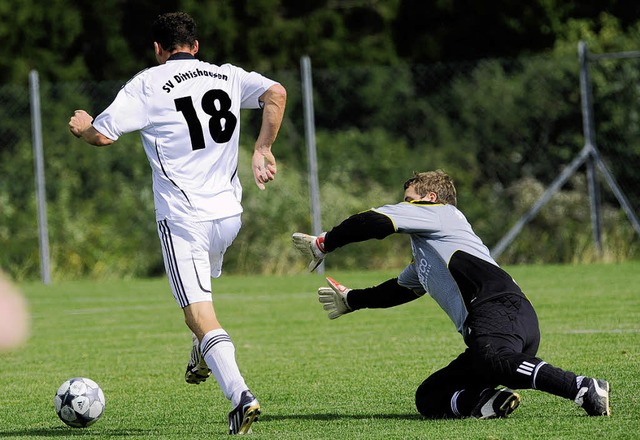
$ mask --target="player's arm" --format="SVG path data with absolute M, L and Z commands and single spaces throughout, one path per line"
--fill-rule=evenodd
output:
M 395 226 L 392 220 L 388 216 L 372 210 L 368 210 L 358 214 L 353 215 L 329 231 L 318 236 L 314 236 L 302 233 L 294 233 L 292 239 L 295 247 L 304 255 L 312 259 L 307 268 L 311 271 L 315 270 L 323 260 L 328 252 L 330 252 L 349 243 L 359 242 L 371 239 L 382 239 L 396 232 Z
M 325 252 L 330 252 L 338 248 L 351 243 L 365 241 L 371 239 L 382 239 L 396 232 L 395 226 L 392 221 L 388 216 L 372 210 L 368 210 L 351 216 L 327 232 L 324 239 L 324 248 Z
M 421 297 L 425 293 L 417 293 L 413 290 L 403 286 L 398 283 L 398 278 L 393 278 L 382 283 L 376 286 L 362 289 L 354 289 L 350 291 L 347 300 L 350 307 L 354 310 L 366 308 L 388 308 L 407 303 Z
M 286 103 L 287 94 L 285 88 L 279 84 L 274 84 L 259 97 L 260 104 L 263 109 L 261 128 L 254 148 L 254 152 L 252 162 L 252 168 L 256 184 L 261 190 L 265 189 L 265 183 L 274 179 L 277 171 L 275 158 L 271 151 L 271 146 L 275 141 L 283 119 Z
M 322 287 L 318 289 L 319 302 L 323 304 L 323 308 L 328 312 L 330 319 L 334 319 L 347 313 L 357 310 L 367 308 L 388 308 L 407 303 L 423 296 L 425 292 L 418 292 L 403 286 L 398 283 L 398 278 L 394 278 L 386 281 L 379 285 L 363 289 L 351 289 L 344 286 L 331 278 L 327 277 L 327 282 L 329 287 Z
M 93 118 L 85 110 L 76 110 L 70 119 L 69 124 L 69 129 L 74 136 L 81 138 L 88 143 L 95 146 L 104 146 L 112 144 L 114 141 L 99 133 L 92 125 Z

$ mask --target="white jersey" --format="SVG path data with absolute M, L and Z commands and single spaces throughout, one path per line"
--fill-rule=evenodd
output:
M 151 166 L 156 214 L 156 219 L 205 221 L 228 217 L 242 212 L 241 201 L 242 191 L 237 173 L 240 125 L 240 108 L 260 108 L 259 98 L 268 88 L 277 83 L 259 74 L 228 64 L 219 66 L 198 60 L 185 52 L 173 56 L 164 64 L 144 70 L 131 79 L 120 91 L 110 106 L 94 119 L 93 125 L 98 132 L 115 141 L 124 133 L 140 131 L 144 148 Z

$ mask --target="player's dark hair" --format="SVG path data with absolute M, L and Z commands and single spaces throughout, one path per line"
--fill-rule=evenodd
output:
M 192 48 L 195 44 L 197 37 L 196 28 L 196 24 L 192 17 L 186 13 L 182 12 L 172 12 L 159 15 L 154 22 L 152 26 L 152 35 L 153 41 L 158 43 L 165 51 L 173 51 L 178 47 L 187 45 Z
M 437 201 L 446 204 L 457 205 L 457 196 L 455 187 L 453 181 L 450 176 L 441 170 L 422 172 L 414 172 L 413 177 L 407 180 L 404 184 L 405 191 L 409 186 L 414 185 L 415 192 L 423 198 L 430 192 L 434 192 L 437 196 Z

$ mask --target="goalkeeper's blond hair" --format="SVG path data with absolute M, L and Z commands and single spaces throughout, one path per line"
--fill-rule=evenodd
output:
M 437 201 L 441 203 L 457 206 L 457 199 L 456 190 L 453 181 L 448 174 L 441 170 L 422 172 L 414 172 L 413 177 L 406 181 L 404 185 L 404 189 L 408 188 L 412 184 L 416 193 L 424 197 L 430 192 L 434 192 L 437 196 Z

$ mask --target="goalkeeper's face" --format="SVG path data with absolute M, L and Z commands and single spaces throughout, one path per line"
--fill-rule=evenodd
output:
M 415 185 L 411 184 L 405 189 L 404 196 L 404 202 L 421 201 L 436 202 L 438 198 L 436 193 L 430 190 L 425 196 L 421 196 L 415 189 Z

